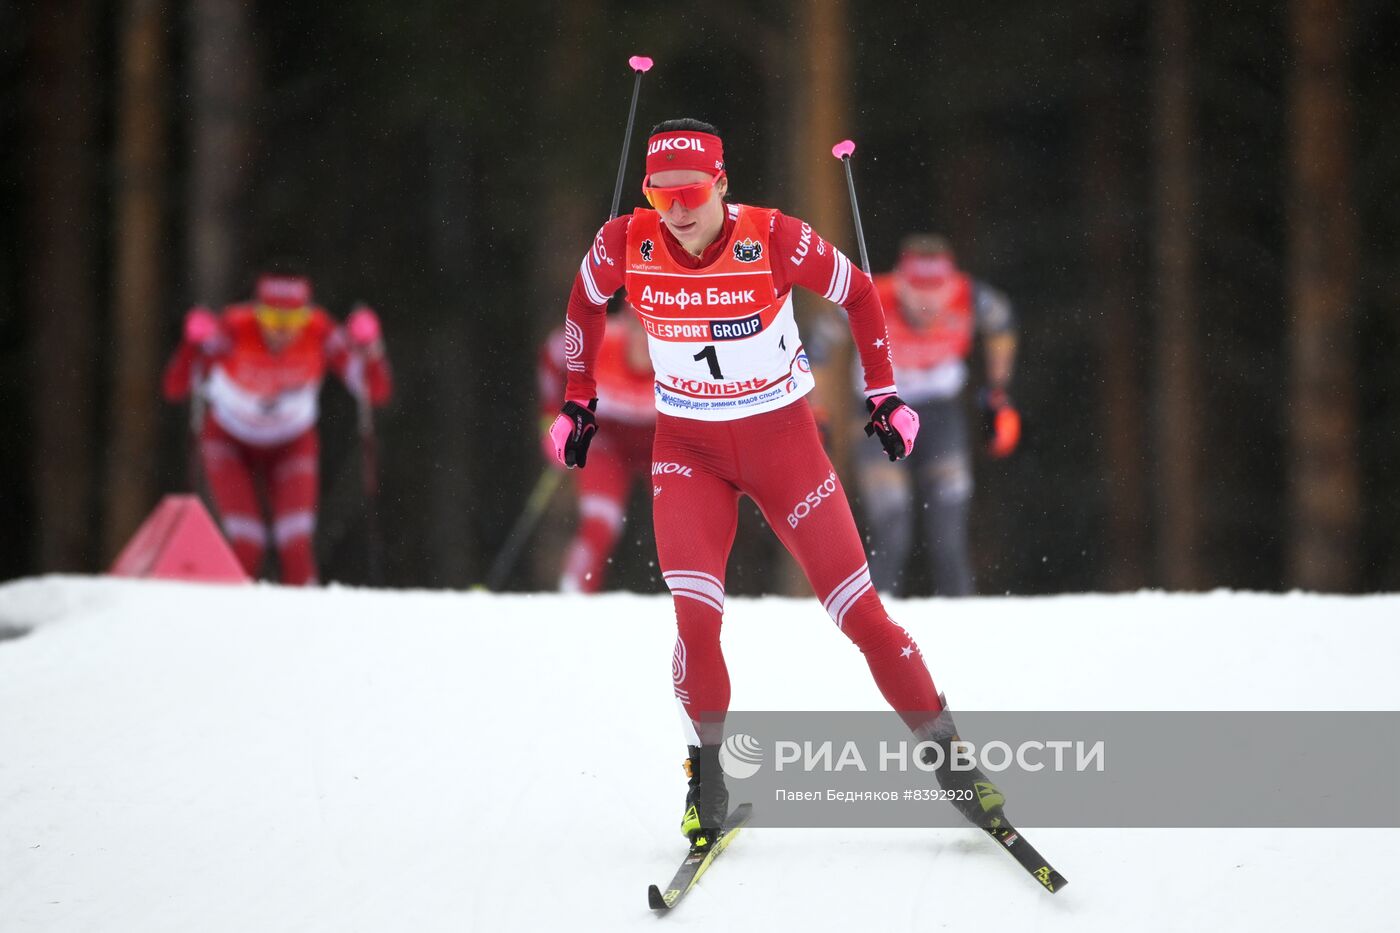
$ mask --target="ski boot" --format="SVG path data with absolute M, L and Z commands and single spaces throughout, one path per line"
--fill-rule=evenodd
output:
M 952 805 L 973 825 L 993 829 L 999 827 L 1005 820 L 1003 809 L 1005 798 L 995 783 L 991 781 L 979 767 L 964 769 L 953 767 L 953 743 L 961 741 L 951 715 L 945 708 L 934 721 L 916 732 L 919 738 L 937 744 L 942 752 L 941 763 L 933 749 L 924 749 L 922 756 L 926 764 L 937 764 L 935 775 L 941 790 L 953 793 Z
M 728 794 L 719 760 L 720 745 L 706 746 L 688 746 L 690 756 L 684 765 L 689 781 L 685 810 L 680 831 L 690 840 L 692 851 L 702 851 L 713 845 L 728 813 Z

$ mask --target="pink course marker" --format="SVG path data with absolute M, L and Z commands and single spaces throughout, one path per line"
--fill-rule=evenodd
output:
M 855 143 L 851 140 L 847 139 L 840 142 L 832 148 L 832 152 L 833 156 L 839 159 L 849 158 L 855 149 Z
M 649 57 L 637 55 L 629 58 L 629 65 L 636 71 L 644 73 L 650 70 L 653 65 L 653 60 Z

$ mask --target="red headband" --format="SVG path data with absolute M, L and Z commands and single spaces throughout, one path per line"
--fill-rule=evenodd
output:
M 311 299 L 311 285 L 308 279 L 303 277 L 274 275 L 264 275 L 259 277 L 256 286 L 256 298 L 258 302 L 275 307 L 290 308 L 299 308 L 309 304 Z
M 932 255 L 928 254 L 906 253 L 901 258 L 898 265 L 898 271 L 901 277 L 916 287 L 940 285 L 956 272 L 956 267 L 951 257 L 946 254 Z
M 683 130 L 656 134 L 649 138 L 646 161 L 646 172 L 648 176 L 660 172 L 672 170 L 696 170 L 715 176 L 724 170 L 722 143 L 720 137 L 702 132 Z

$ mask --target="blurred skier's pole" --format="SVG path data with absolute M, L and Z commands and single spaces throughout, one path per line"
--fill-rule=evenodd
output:
M 851 168 L 851 156 L 855 149 L 855 143 L 850 140 L 843 140 L 832 148 L 832 155 L 843 162 L 854 219 L 863 269 L 867 276 L 871 275 L 871 269 L 867 253 Z
M 362 483 L 366 523 L 367 571 L 370 586 L 383 586 L 383 546 L 378 517 L 378 454 L 372 407 L 366 390 L 354 392 L 358 415 L 358 431 L 360 439 Z
M 516 521 L 491 567 L 486 578 L 486 587 L 492 591 L 499 591 L 506 581 L 517 560 L 522 549 L 549 505 L 561 484 L 564 471 L 560 468 L 547 466 L 531 493 L 524 509 Z
M 190 492 L 197 496 L 202 496 L 202 463 L 200 443 L 205 414 L 204 379 L 204 364 L 197 358 L 191 367 L 190 383 L 189 430 L 187 449 L 187 482 Z

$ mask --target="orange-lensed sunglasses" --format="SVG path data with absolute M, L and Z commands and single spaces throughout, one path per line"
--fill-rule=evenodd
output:
M 675 187 L 651 187 L 644 181 L 642 190 L 647 200 L 655 210 L 664 213 L 678 200 L 687 210 L 696 210 L 708 202 L 718 183 L 725 175 L 721 172 L 705 182 Z

